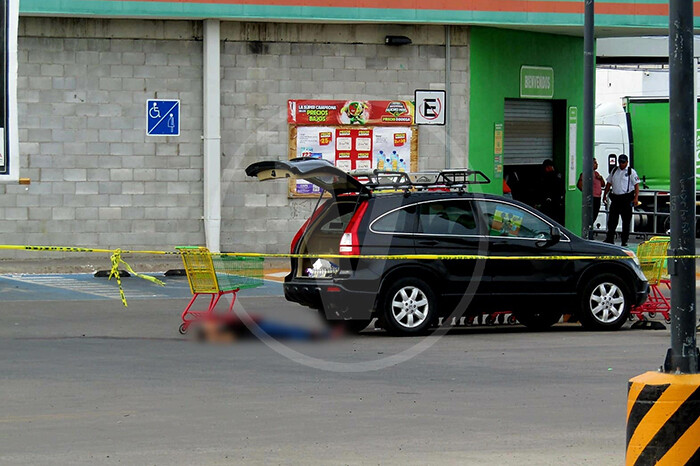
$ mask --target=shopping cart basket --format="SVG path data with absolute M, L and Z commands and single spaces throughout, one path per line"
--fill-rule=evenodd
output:
M 631 319 L 637 318 L 642 321 L 646 319 L 644 313 L 650 318 L 655 318 L 656 313 L 660 313 L 668 324 L 670 321 L 670 300 L 661 292 L 661 288 L 664 287 L 669 290 L 671 286 L 670 281 L 667 277 L 667 263 L 666 256 L 670 241 L 669 237 L 662 236 L 652 237 L 649 241 L 640 244 L 637 252 L 638 258 L 643 272 L 649 282 L 650 290 L 647 301 L 643 304 L 632 308 L 630 314 Z
M 182 313 L 182 323 L 179 328 L 180 334 L 185 334 L 193 322 L 213 317 L 215 309 L 221 297 L 226 294 L 233 295 L 227 312 L 232 313 L 238 290 L 257 287 L 263 285 L 263 257 L 243 257 L 212 253 L 206 247 L 176 247 L 182 258 L 191 291 L 193 296 L 189 303 Z M 191 310 L 195 302 L 202 295 L 210 296 L 207 310 Z

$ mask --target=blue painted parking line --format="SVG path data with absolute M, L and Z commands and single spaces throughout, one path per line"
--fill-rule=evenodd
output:
M 0 295 L 2 302 L 33 301 L 73 300 L 84 300 L 95 299 L 95 297 L 90 295 L 73 290 L 51 287 L 47 287 L 43 285 L 39 285 L 15 279 L 16 277 L 0 276 Z
M 100 300 L 119 299 L 119 293 L 116 281 L 103 278 L 97 278 L 90 274 L 9 274 L 0 276 L 0 300 L 5 301 L 42 301 L 65 300 Z M 191 295 L 186 277 L 166 277 L 161 274 L 152 274 L 167 284 L 163 287 L 135 277 L 121 279 L 127 300 L 158 299 L 189 299 Z M 265 281 L 263 286 L 256 288 L 243 290 L 238 294 L 242 297 L 273 296 L 283 296 L 282 283 L 270 281 Z

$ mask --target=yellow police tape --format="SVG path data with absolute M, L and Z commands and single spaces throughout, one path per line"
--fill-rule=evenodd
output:
M 604 256 L 596 255 L 565 255 L 499 256 L 478 254 L 470 255 L 440 254 L 377 255 L 317 254 L 269 253 L 254 253 L 232 252 L 230 253 L 211 253 L 215 255 L 234 257 L 283 258 L 311 258 L 334 259 L 357 259 L 402 260 L 406 259 L 423 260 L 618 260 L 626 257 L 611 255 Z M 112 254 L 118 251 L 122 254 L 181 255 L 180 251 L 136 250 L 108 249 L 50 246 L 0 245 L 0 250 L 17 250 L 92 253 L 101 253 Z M 700 255 L 658 255 L 654 256 L 646 256 L 645 259 L 656 260 L 669 258 L 680 259 L 699 259 Z
M 630 256 L 595 256 L 591 255 L 575 256 L 501 256 L 479 255 L 450 255 L 428 254 L 392 255 L 351 255 L 329 254 L 278 254 L 256 253 L 220 253 L 221 256 L 246 257 L 281 258 L 310 258 L 333 259 L 356 259 L 391 260 L 403 260 L 407 259 L 422 260 L 590 260 L 594 259 L 598 260 L 616 260 L 630 258 Z M 668 256 L 659 256 L 652 259 L 660 259 L 665 258 Z M 683 258 L 683 256 L 673 256 L 677 258 Z M 689 256 L 692 257 L 700 257 L 700 256 Z
M 120 273 L 118 268 L 119 264 L 123 264 L 129 273 L 139 278 L 141 278 L 161 286 L 165 286 L 164 282 L 154 277 L 148 275 L 140 274 L 134 271 L 132 267 L 121 258 L 122 251 L 118 249 L 113 252 L 110 259 L 112 264 L 108 281 L 114 276 L 116 278 L 122 303 L 126 307 L 128 306 L 122 286 Z
M 397 255 L 351 255 L 329 254 L 294 254 L 254 253 L 213 253 L 221 256 L 236 257 L 281 258 L 355 259 L 386 260 L 404 260 L 408 259 L 417 260 L 617 260 L 626 258 L 622 256 L 570 255 L 516 256 L 465 255 L 421 254 Z M 0 245 L 0 250 L 16 250 L 62 252 L 91 253 L 99 253 L 110 254 L 111 264 L 109 279 L 116 277 L 122 303 L 127 306 L 118 268 L 122 263 L 129 273 L 135 276 L 164 287 L 165 283 L 155 277 L 135 272 L 132 267 L 121 258 L 123 254 L 178 255 L 182 254 L 178 251 L 138 250 L 107 249 L 53 246 L 6 245 Z M 700 255 L 659 255 L 655 256 L 646 256 L 644 260 L 661 260 L 669 258 L 680 259 L 699 259 Z

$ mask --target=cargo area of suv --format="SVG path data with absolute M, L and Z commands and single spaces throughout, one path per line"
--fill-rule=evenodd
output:
M 498 196 L 468 192 L 471 185 L 490 182 L 483 173 L 469 170 L 451 170 L 414 178 L 404 173 L 392 172 L 345 173 L 329 162 L 319 159 L 294 159 L 287 161 L 258 162 L 249 166 L 245 173 L 263 180 L 301 178 L 318 186 L 324 191 L 313 213 L 291 241 L 291 253 L 312 257 L 291 258 L 292 272 L 285 278 L 284 289 L 286 299 L 320 310 L 327 319 L 347 321 L 358 330 L 377 317 L 380 326 L 392 334 L 413 335 L 425 333 L 443 317 L 477 315 L 486 309 L 512 312 L 520 322 L 533 329 L 544 329 L 556 323 L 564 312 L 575 314 L 587 329 L 616 330 L 627 320 L 631 306 L 643 303 L 648 293 L 648 284 L 632 252 L 619 247 L 582 239 L 553 220 L 525 204 Z M 492 256 L 527 256 L 527 260 L 491 260 Z M 619 257 L 614 260 L 596 260 L 596 256 Z M 575 260 L 557 260 L 567 256 L 583 256 Z
M 338 254 L 341 240 L 356 210 L 357 196 L 347 196 L 341 200 L 329 199 L 322 203 L 298 232 L 293 241 L 290 250 L 292 254 L 315 255 L 333 255 Z M 297 258 L 292 261 L 292 274 L 297 277 L 309 277 L 307 270 L 312 268 L 316 259 L 310 258 Z

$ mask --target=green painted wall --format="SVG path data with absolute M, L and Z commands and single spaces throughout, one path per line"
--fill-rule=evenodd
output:
M 633 166 L 640 177 L 645 176 L 647 185 L 650 189 L 669 190 L 670 184 L 670 114 L 668 101 L 658 102 L 628 101 L 627 110 L 630 114 L 634 152 Z M 700 180 L 696 180 L 696 185 L 700 186 Z
M 574 106 L 578 108 L 577 141 L 577 171 L 580 171 L 582 156 L 583 66 L 583 38 L 490 28 L 475 27 L 470 30 L 470 111 L 469 138 L 469 168 L 481 170 L 492 178 L 494 174 L 494 124 L 504 122 L 504 98 L 520 98 L 520 69 L 522 65 L 530 65 L 550 67 L 554 68 L 554 100 L 565 101 L 566 107 Z M 581 232 L 581 195 L 578 190 L 572 191 L 566 190 L 566 227 L 577 233 Z M 557 168 L 567 182 L 568 171 L 565 164 L 568 159 L 568 128 L 566 134 L 566 144 L 558 144 Z M 485 187 L 486 192 L 502 194 L 502 183 L 496 182 Z M 555 125 L 559 124 L 568 126 L 568 122 L 555 121 Z

